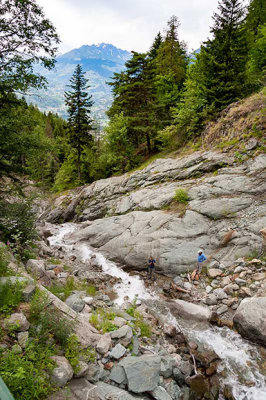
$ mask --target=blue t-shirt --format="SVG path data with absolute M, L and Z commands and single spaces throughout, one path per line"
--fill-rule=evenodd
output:
M 206 261 L 204 260 L 208 260 L 207 259 L 203 253 L 200 255 L 198 255 L 198 262 L 201 262 L 199 263 Z
M 155 262 L 157 262 L 153 259 L 149 259 L 149 266 L 150 268 L 154 268 L 155 266 Z

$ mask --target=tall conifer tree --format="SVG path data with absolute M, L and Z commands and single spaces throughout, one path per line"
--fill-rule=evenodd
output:
M 81 155 L 85 147 L 86 147 L 92 143 L 92 137 L 91 132 L 93 129 L 93 121 L 91 117 L 91 108 L 93 104 L 92 97 L 87 91 L 90 86 L 88 85 L 88 81 L 85 77 L 80 65 L 78 64 L 75 69 L 72 77 L 68 86 L 71 90 L 65 92 L 65 101 L 68 112 L 68 137 L 70 145 L 77 151 L 77 161 L 78 179 L 81 180 L 81 170 L 80 166 L 81 162 Z

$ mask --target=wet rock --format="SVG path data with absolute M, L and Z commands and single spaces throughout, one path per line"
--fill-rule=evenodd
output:
M 71 380 L 73 376 L 73 370 L 71 366 L 66 358 L 61 356 L 52 356 L 51 358 L 54 360 L 57 366 L 52 372 L 51 378 L 51 382 L 57 387 L 61 387 L 65 386 L 67 382 Z
M 190 387 L 195 394 L 201 398 L 203 397 L 205 393 L 209 391 L 209 387 L 208 382 L 201 374 L 196 374 L 198 375 L 195 375 L 186 379 L 187 385 L 188 383 Z
M 127 357 L 120 361 L 119 366 L 123 367 L 127 378 L 129 391 L 136 393 L 142 393 L 148 391 L 152 391 L 158 386 L 159 380 L 159 375 L 161 367 L 161 357 L 157 356 L 150 356 L 145 355 L 138 357 Z
M 65 303 L 75 311 L 77 312 L 81 312 L 83 309 L 85 305 L 84 299 L 83 301 L 77 294 L 71 294 L 65 301 Z
M 9 318 L 5 319 L 4 323 L 4 327 L 8 329 L 11 329 L 18 332 L 23 332 L 28 330 L 30 326 L 30 324 L 23 313 L 13 313 Z
M 239 333 L 243 336 L 259 344 L 266 346 L 266 297 L 259 297 L 257 298 L 247 298 L 242 301 L 239 306 L 233 318 L 234 324 Z
M 112 349 L 112 350 L 109 354 L 110 357 L 115 359 L 117 360 L 124 356 L 125 355 L 127 351 L 126 348 L 119 343 Z
M 111 344 L 111 337 L 109 333 L 105 333 L 107 334 L 102 335 L 100 339 L 97 344 L 96 348 L 97 352 L 103 355 L 109 351 Z

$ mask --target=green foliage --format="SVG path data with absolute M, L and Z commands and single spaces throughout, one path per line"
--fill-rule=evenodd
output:
M 18 282 L 14 284 L 8 282 L 4 284 L 0 284 L 0 313 L 2 313 L 6 315 L 11 313 L 12 311 L 16 309 L 22 300 L 22 291 L 23 285 Z
M 10 245 L 15 248 L 15 251 L 22 252 L 23 248 L 31 244 L 36 237 L 36 232 L 34 227 L 35 221 L 35 215 L 33 211 L 31 206 L 31 202 L 27 201 L 16 202 L 10 203 L 3 201 L 0 204 L 0 223 L 1 239 L 5 242 L 10 242 Z
M 16 354 L 9 350 L 5 351 L 2 356 L 0 348 L 0 374 L 4 381 L 16 400 L 26 400 L 30 399 L 35 400 L 39 400 L 47 398 L 52 389 L 49 378 L 49 372 L 51 372 L 54 366 L 54 364 L 50 357 L 54 354 L 54 349 L 50 346 L 44 346 L 40 344 L 34 338 L 28 345 L 23 353 L 24 354 Z
M 96 287 L 93 285 L 88 285 L 86 281 L 80 282 L 75 281 L 74 277 L 68 277 L 65 285 L 55 284 L 49 287 L 49 291 L 64 301 L 65 299 L 71 295 L 74 290 L 85 291 L 87 295 L 94 296 L 96 295 L 97 291 Z
M 180 188 L 176 190 L 173 199 L 174 200 L 177 202 L 187 204 L 189 200 L 189 196 L 188 195 L 187 190 L 183 189 L 184 188 Z
M 91 132 L 93 128 L 93 121 L 91 118 L 91 108 L 93 104 L 92 98 L 87 91 L 89 87 L 87 80 L 80 64 L 78 64 L 75 69 L 69 85 L 70 91 L 65 92 L 65 101 L 68 113 L 68 139 L 71 146 L 77 152 L 77 165 L 78 181 L 81 181 L 81 169 L 80 165 L 81 161 L 81 155 L 85 148 L 92 144 L 92 137 Z
M 0 276 L 3 277 L 10 275 L 10 272 L 8 268 L 8 265 L 10 261 L 10 255 L 8 254 L 7 249 L 4 244 L 0 243 Z
M 96 329 L 102 333 L 110 332 L 118 329 L 118 327 L 111 322 L 114 318 L 115 314 L 102 309 L 97 309 L 95 313 L 92 314 L 90 318 L 90 322 Z
M 72 333 L 74 328 L 74 323 L 68 319 L 64 317 L 58 310 L 49 305 L 50 302 L 48 296 L 43 292 L 37 290 L 30 303 L 30 314 L 29 319 L 32 323 L 31 330 L 35 337 L 36 335 L 42 343 L 46 342 L 51 337 L 55 339 L 61 346 L 65 346 L 69 337 Z
M 92 362 L 94 362 L 96 358 L 96 353 L 94 349 L 89 347 L 87 349 L 83 349 L 81 346 L 79 341 L 76 335 L 71 335 L 68 339 L 66 345 L 64 353 L 66 358 L 67 358 L 73 369 L 75 373 L 79 372 L 79 361 Z

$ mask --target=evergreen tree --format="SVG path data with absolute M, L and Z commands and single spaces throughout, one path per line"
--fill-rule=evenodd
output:
M 151 60 L 153 60 L 157 57 L 159 48 L 162 44 L 163 40 L 162 36 L 160 32 L 158 32 L 150 49 L 148 55 Z
M 250 42 L 254 42 L 261 26 L 262 25 L 266 23 L 266 4 L 265 0 L 251 0 L 249 5 L 248 7 L 248 11 L 245 22 L 245 26 L 247 30 L 248 34 L 248 38 Z
M 219 13 L 214 13 L 214 25 L 210 32 L 213 34 L 213 39 L 208 41 L 201 48 L 201 57 L 203 62 L 204 74 L 204 83 L 206 91 L 207 102 L 213 110 L 221 110 L 227 105 L 243 97 L 246 93 L 245 80 L 245 66 L 247 59 L 247 47 L 246 40 L 242 26 L 243 19 L 245 10 L 240 0 L 221 0 L 218 7 Z
M 164 41 L 157 50 L 157 55 L 155 59 L 156 67 L 156 72 L 155 85 L 156 91 L 158 108 L 157 106 L 158 119 L 162 122 L 164 126 L 170 123 L 172 119 L 170 109 L 178 102 L 186 75 L 186 70 L 188 62 L 185 44 L 178 39 L 178 29 L 180 24 L 176 16 L 172 16 L 168 23 L 168 27 Z
M 85 147 L 86 147 L 92 143 L 92 137 L 91 132 L 93 129 L 93 121 L 91 117 L 91 108 L 93 104 L 92 98 L 87 91 L 89 87 L 88 82 L 79 63 L 76 67 L 72 77 L 68 86 L 72 90 L 65 92 L 65 101 L 68 112 L 68 137 L 70 145 L 77 151 L 77 163 L 78 179 L 81 180 L 81 170 L 80 166 L 81 162 L 81 155 Z
M 119 74 L 114 75 L 113 82 L 109 83 L 113 88 L 114 100 L 112 106 L 108 112 L 108 116 L 113 117 L 123 112 L 126 118 L 128 116 L 128 131 L 129 139 L 134 145 L 136 149 L 145 139 L 149 155 L 152 152 L 151 139 L 155 132 L 155 118 L 153 108 L 154 100 L 154 96 L 152 84 L 152 75 L 151 64 L 146 53 L 141 53 L 133 52 L 132 57 L 125 65 L 127 70 Z

